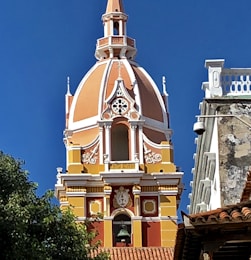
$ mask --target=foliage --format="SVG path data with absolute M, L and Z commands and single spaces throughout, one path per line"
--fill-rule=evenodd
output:
M 95 236 L 95 234 L 87 231 L 87 223 L 77 223 L 73 214 L 70 209 L 61 212 L 60 208 L 52 203 L 53 191 L 46 192 L 44 196 L 40 197 L 36 196 L 36 184 L 28 180 L 28 173 L 22 169 L 22 162 L 0 152 L 0 241 L 1 246 L 0 255 L 0 259 L 16 260 L 29 259 L 45 260 L 54 259 L 84 259 L 88 260 L 92 259 L 99 260 L 109 259 L 105 253 L 97 253 L 94 257 L 91 253 L 98 249 L 98 244 L 92 245 L 92 240 Z

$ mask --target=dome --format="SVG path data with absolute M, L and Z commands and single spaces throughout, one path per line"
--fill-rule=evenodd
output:
M 111 120 L 117 117 L 121 117 L 121 114 L 112 114 L 112 103 L 115 97 L 119 95 L 123 95 L 130 105 L 127 111 L 123 116 L 129 120 L 141 120 L 145 121 L 144 128 L 145 131 L 153 141 L 165 140 L 164 132 L 168 127 L 167 115 L 165 105 L 157 87 L 153 80 L 145 70 L 136 63 L 127 59 L 118 59 L 114 58 L 97 62 L 82 79 L 73 98 L 69 114 L 68 129 L 72 131 L 80 131 L 84 130 L 90 132 L 90 130 L 98 135 L 99 121 L 104 120 Z M 79 140 L 76 133 L 75 136 L 78 143 L 86 144 L 96 138 L 94 133 L 85 140 Z M 116 94 L 116 91 L 124 91 L 123 94 Z M 119 85 L 122 85 L 121 90 Z
M 86 147 L 97 142 L 101 134 L 100 129 L 109 123 L 115 125 L 119 122 L 128 126 L 137 120 L 136 126 L 142 128 L 141 139 L 143 134 L 145 138 L 154 143 L 159 144 L 163 141 L 170 141 L 170 132 L 168 120 L 168 112 L 165 105 L 165 100 L 161 95 L 156 84 L 147 72 L 135 62 L 136 50 L 135 40 L 126 35 L 127 30 L 126 26 L 128 17 L 125 13 L 121 0 L 108 0 L 106 12 L 102 17 L 104 28 L 104 37 L 97 40 L 95 55 L 98 61 L 95 64 L 82 79 L 73 97 L 68 91 L 66 101 L 66 139 L 76 146 Z

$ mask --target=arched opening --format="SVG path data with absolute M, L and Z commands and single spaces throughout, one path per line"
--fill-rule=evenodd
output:
M 112 160 L 115 161 L 120 161 L 129 160 L 129 148 L 128 141 L 128 129 L 125 125 L 121 124 L 112 127 L 112 151 Z
M 116 20 L 116 22 L 114 22 L 113 27 L 114 31 L 114 35 L 119 35 L 119 24 Z
M 117 247 L 124 246 L 131 246 L 131 217 L 126 214 L 118 214 L 118 215 L 114 217 L 113 224 L 113 246 L 119 246 Z

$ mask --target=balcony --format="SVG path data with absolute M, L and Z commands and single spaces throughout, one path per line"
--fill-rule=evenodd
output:
M 129 46 L 133 48 L 135 48 L 135 40 L 126 36 L 119 36 L 115 35 L 117 36 L 112 36 L 101 38 L 97 40 L 97 49 L 101 49 L 105 47 L 112 46 L 119 46 L 117 47 Z

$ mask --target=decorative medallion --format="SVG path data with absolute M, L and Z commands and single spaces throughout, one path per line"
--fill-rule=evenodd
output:
M 93 201 L 89 201 L 89 211 L 91 215 L 94 215 L 100 213 L 98 212 L 102 212 L 102 204 L 100 200 L 91 200 Z
M 129 193 L 129 189 L 125 189 L 122 185 L 118 190 L 115 190 L 115 194 L 116 193 L 114 196 L 113 203 L 114 208 L 124 207 L 128 207 L 132 205 L 132 201 Z
M 90 150 L 90 152 L 83 153 L 82 156 L 82 163 L 85 164 L 96 164 L 98 157 L 98 150 L 99 144 L 97 144 L 95 148 L 92 150 Z
M 156 201 L 152 199 L 146 199 L 144 200 L 143 201 L 143 213 L 146 214 L 155 214 L 157 210 L 156 203 Z
M 113 101 L 111 105 L 112 111 L 116 114 L 117 114 L 121 115 L 126 113 L 129 107 L 129 103 L 128 102 L 125 98 L 121 97 L 116 98 L 114 101 Z

